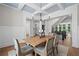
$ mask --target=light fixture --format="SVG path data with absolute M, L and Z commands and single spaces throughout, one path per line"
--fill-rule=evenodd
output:
M 42 6 L 42 3 L 40 3 L 40 21 L 42 21 L 42 14 L 41 10 Z
M 40 30 L 39 28 L 40 37 L 43 31 L 42 28 L 42 11 L 41 13 L 42 4 L 40 2 L 40 8 L 39 19 L 40 17 L 39 21 L 40 21 L 39 26 Z
M 40 28 L 39 33 L 40 31 L 40 37 L 44 37 L 45 36 L 44 29 L 44 22 L 42 18 L 42 11 L 41 13 L 42 9 L 41 11 L 42 5 L 42 3 L 40 3 L 40 16 L 39 14 L 40 18 Z

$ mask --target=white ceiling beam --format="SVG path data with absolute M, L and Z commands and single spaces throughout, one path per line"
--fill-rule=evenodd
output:
M 40 7 L 39 7 L 32 3 L 28 3 L 25 5 L 27 5 L 36 10 L 32 15 L 33 16 L 38 13 L 41 12 L 42 12 L 41 10 L 40 12 Z M 47 14 L 47 12 L 43 11 L 45 14 Z
M 43 19 L 47 19 L 49 15 L 52 19 L 54 17 L 62 16 L 62 15 L 71 15 L 72 12 L 71 11 L 73 7 L 71 7 L 67 9 L 61 10 L 51 13 L 44 16 Z M 72 6 L 75 6 L 76 4 Z M 61 9 L 63 9 L 62 7 Z M 77 4 L 78 5 L 78 4 Z
M 42 12 L 41 10 L 40 12 L 40 7 L 39 7 L 32 3 L 31 4 L 29 3 L 25 4 L 36 10 L 32 15 L 33 16 L 38 13 L 41 12 Z M 43 11 L 44 12 L 42 13 L 49 14 L 47 12 Z
M 36 13 L 41 12 L 40 9 L 41 8 L 32 3 L 28 3 L 25 5 L 27 5 L 32 8 L 36 10 L 37 11 L 39 11 L 34 13 L 34 14 L 31 14 L 33 18 L 35 14 L 38 14 Z M 36 19 L 38 18 L 37 16 Z
M 20 11 L 24 6 L 26 4 L 22 3 L 19 3 L 18 8 Z
M 42 11 L 37 11 L 32 14 L 34 16 L 36 14 L 41 12 Z
M 51 18 L 52 18 L 64 15 L 70 15 L 72 13 L 70 11 L 66 10 L 60 10 L 55 12 L 44 16 L 43 19 L 47 19 L 49 15 Z
M 35 5 L 36 4 L 30 3 L 25 4 L 32 8 L 36 10 L 40 10 L 40 8 Z
M 42 6 L 42 10 L 44 10 L 51 7 L 52 6 L 56 4 L 57 3 L 50 3 L 48 4 L 43 7 Z
M 47 12 L 43 11 L 37 11 L 32 14 L 34 16 L 36 14 L 41 12 L 42 13 L 49 14 Z
M 64 7 L 59 3 L 57 4 L 60 9 L 63 10 L 64 10 Z
M 38 11 L 40 11 L 40 7 L 39 7 L 36 5 L 32 3 L 30 4 L 31 3 L 27 3 L 27 5 Z M 41 9 L 42 11 L 43 6 Z M 47 13 L 46 11 L 45 13 Z M 47 5 L 48 7 L 48 4 Z
M 48 13 L 44 11 L 46 9 L 56 4 L 54 3 L 50 3 L 41 8 L 41 11 L 39 11 L 39 10 L 35 12 L 32 14 L 33 16 L 38 13 L 41 12 L 46 13 L 44 14 L 48 14 Z

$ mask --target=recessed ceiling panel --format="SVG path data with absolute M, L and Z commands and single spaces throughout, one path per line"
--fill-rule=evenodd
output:
M 62 8 L 66 8 L 75 4 L 76 3 L 62 3 L 60 4 L 64 7 Z
M 49 3 L 35 3 L 35 5 L 39 6 L 40 8 L 40 6 L 43 7 Z
M 3 3 L 5 4 L 12 7 L 17 8 L 18 7 L 18 3 Z
M 32 13 L 36 11 L 36 10 L 26 5 L 23 5 L 25 6 L 21 9 L 30 13 Z
M 45 9 L 46 12 L 50 13 L 60 10 L 60 9 L 57 4 L 53 6 L 52 6 L 49 8 Z

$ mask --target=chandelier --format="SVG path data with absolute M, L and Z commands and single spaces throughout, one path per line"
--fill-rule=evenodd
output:
M 40 2 L 40 11 L 39 16 L 40 20 L 39 18 L 40 22 L 40 26 L 39 24 L 40 27 L 39 32 L 42 33 L 42 11 L 41 13 L 42 4 Z
M 41 7 L 42 9 L 42 3 L 40 3 L 40 29 L 39 33 L 40 31 L 40 36 L 43 37 L 45 36 L 44 30 L 44 26 L 42 18 L 42 12 Z
M 42 9 L 41 11 L 42 5 L 42 3 L 40 3 L 40 21 L 42 21 L 42 11 L 41 13 Z

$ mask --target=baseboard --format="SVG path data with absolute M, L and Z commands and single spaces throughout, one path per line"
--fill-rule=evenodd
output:
M 13 47 L 15 45 L 11 45 L 9 46 L 8 46 L 0 48 L 0 52 L 3 48 Z

